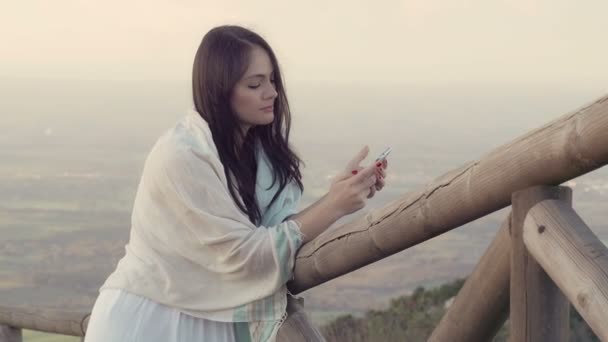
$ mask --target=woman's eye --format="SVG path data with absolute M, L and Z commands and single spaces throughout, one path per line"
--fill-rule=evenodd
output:
M 259 87 L 261 85 L 259 84 L 255 85 L 249 85 L 248 87 L 251 89 L 255 89 Z

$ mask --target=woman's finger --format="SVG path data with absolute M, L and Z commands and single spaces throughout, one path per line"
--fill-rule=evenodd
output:
M 375 185 L 377 191 L 383 190 L 381 189 L 384 187 L 385 183 L 384 179 L 380 179 Z
M 339 182 L 348 178 L 348 175 L 347 175 L 343 172 L 340 173 L 334 176 L 331 180 L 331 184 L 333 184 Z
M 351 172 L 347 175 L 352 176 L 357 174 L 364 168 L 360 166 L 358 167 L 357 167 L 350 171 Z
M 349 178 L 359 173 L 363 167 L 357 167 L 347 171 L 343 171 L 334 176 L 331 182 L 332 184 Z
M 379 167 L 375 170 L 377 171 L 376 174 L 377 178 L 381 178 L 380 177 L 384 178 L 386 175 L 385 171 L 381 168 L 383 167 Z
M 369 188 L 369 193 L 367 197 L 368 199 L 372 198 L 375 194 L 376 190 L 375 190 L 374 186 L 373 186 Z
M 352 177 L 354 183 L 360 183 L 358 184 L 364 183 L 371 177 L 373 176 L 377 176 L 377 168 L 375 165 L 371 165 L 366 168 L 361 168 L 354 177 Z M 366 186 L 370 186 L 372 184 L 370 184 Z
M 357 168 L 361 162 L 363 160 L 366 158 L 369 152 L 369 148 L 366 144 L 347 164 L 346 166 L 347 170 Z

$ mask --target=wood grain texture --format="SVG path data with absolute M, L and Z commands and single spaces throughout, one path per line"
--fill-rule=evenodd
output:
M 503 325 L 508 315 L 509 310 L 510 264 L 510 252 L 511 248 L 510 231 L 511 214 L 510 212 L 494 239 L 467 280 L 429 339 L 428 342 L 448 342 L 491 341 L 498 331 Z
M 89 312 L 81 312 L 54 310 L 39 308 L 6 307 L 0 306 L 0 325 L 4 325 L 45 332 L 76 336 L 84 336 L 88 322 Z
M 571 207 L 560 201 L 549 200 L 538 203 L 531 209 L 524 223 L 524 242 L 529 251 L 566 296 L 599 338 L 603 341 L 608 341 L 608 274 L 608 249 L 597 237 Z
M 293 293 L 299 293 L 384 258 L 505 207 L 511 203 L 511 193 L 536 185 L 557 185 L 608 164 L 608 95 L 574 112 L 565 115 L 488 153 L 477 160 L 445 174 L 418 191 L 408 194 L 379 209 L 372 210 L 363 217 L 338 227 L 332 228 L 301 248 L 296 258 L 295 279 L 287 285 Z
M 517 342 L 521 341 L 530 342 L 569 342 L 569 312 L 570 304 L 558 287 L 529 253 L 523 241 L 523 225 L 530 209 L 539 202 L 549 199 L 557 199 L 570 207 L 572 191 L 566 187 L 559 187 L 537 186 L 513 193 L 512 205 L 513 211 L 511 230 L 511 270 L 510 293 L 510 341 Z

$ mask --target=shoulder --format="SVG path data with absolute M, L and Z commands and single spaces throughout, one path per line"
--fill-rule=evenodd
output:
M 223 167 L 216 152 L 212 139 L 208 139 L 205 132 L 198 127 L 194 127 L 188 122 L 188 118 L 184 118 L 162 134 L 153 146 L 147 158 L 145 168 L 150 171 L 155 170 L 162 170 L 168 176 L 183 174 L 185 172 L 202 172 L 202 169 L 211 168 L 221 179 L 223 174 Z

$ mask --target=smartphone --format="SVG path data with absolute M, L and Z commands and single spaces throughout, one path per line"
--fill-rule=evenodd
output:
M 390 148 L 392 147 L 389 147 L 377 157 L 375 161 L 377 162 L 378 161 L 384 160 L 390 153 L 392 149 Z

